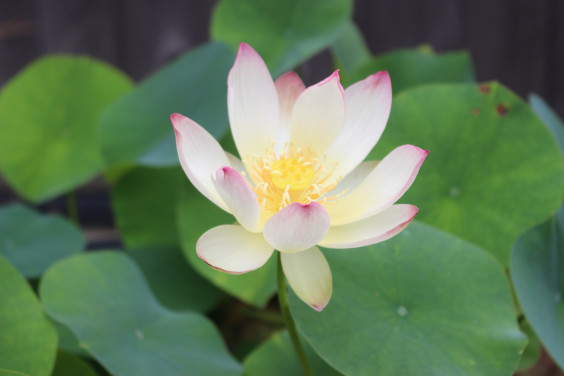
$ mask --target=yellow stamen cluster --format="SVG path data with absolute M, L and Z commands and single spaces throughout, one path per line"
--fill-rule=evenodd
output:
M 247 178 L 257 197 L 259 204 L 265 209 L 275 213 L 290 204 L 296 202 L 307 204 L 316 201 L 322 204 L 329 204 L 334 203 L 340 194 L 324 198 L 324 194 L 334 189 L 339 179 L 333 179 L 331 183 L 328 182 L 336 167 L 334 166 L 327 170 L 325 158 L 319 158 L 309 149 L 294 148 L 292 144 L 287 144 L 276 154 L 274 143 L 266 149 L 264 156 L 248 156 L 243 160 L 251 179 Z

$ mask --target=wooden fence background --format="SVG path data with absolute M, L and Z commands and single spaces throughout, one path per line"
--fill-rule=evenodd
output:
M 474 60 L 478 80 L 497 79 L 523 96 L 535 91 L 547 100 L 560 114 L 564 116 L 564 0 L 356 0 L 354 17 L 374 54 L 428 42 L 437 50 L 469 49 Z M 175 56 L 207 40 L 210 16 L 216 0 L 0 0 L 0 86 L 26 64 L 42 54 L 66 52 L 92 55 L 116 65 L 138 80 L 154 71 Z M 323 55 L 312 62 L 328 68 Z M 319 78 L 329 73 L 320 68 Z

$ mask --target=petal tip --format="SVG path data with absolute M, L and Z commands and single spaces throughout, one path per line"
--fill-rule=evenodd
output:
M 329 301 L 328 301 L 321 304 L 311 304 L 310 307 L 312 307 L 315 311 L 320 312 L 328 305 Z
M 320 82 L 315 85 L 317 87 L 323 86 L 332 82 L 336 81 L 341 89 L 342 91 L 342 85 L 341 87 L 340 81 L 339 70 L 337 69 L 329 76 Z
M 170 115 L 170 120 L 174 127 L 175 127 L 175 129 L 179 122 L 180 122 L 185 118 L 184 116 L 178 113 L 174 113 Z

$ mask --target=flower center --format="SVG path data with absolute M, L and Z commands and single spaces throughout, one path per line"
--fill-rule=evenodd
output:
M 303 158 L 286 158 L 275 161 L 271 166 L 272 171 L 270 173 L 271 180 L 275 187 L 285 190 L 287 186 L 291 190 L 303 190 L 310 186 L 315 176 L 315 172 L 311 162 L 307 161 Z
M 248 180 L 257 197 L 259 204 L 272 215 L 292 203 L 297 202 L 304 204 L 308 204 L 314 201 L 324 205 L 334 203 L 340 195 L 326 196 L 325 194 L 335 188 L 339 179 L 330 179 L 336 166 L 328 166 L 324 158 L 320 158 L 308 149 L 295 148 L 292 144 L 286 144 L 279 152 L 275 152 L 275 144 L 268 146 L 264 155 L 258 156 L 254 155 L 248 156 L 243 160 L 249 174 Z

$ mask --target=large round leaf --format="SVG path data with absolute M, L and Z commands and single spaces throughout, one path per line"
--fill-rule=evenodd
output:
M 19 204 L 11 204 L 0 208 L 0 254 L 7 258 L 23 275 L 29 278 L 39 277 L 51 264 L 60 259 L 82 251 L 85 246 L 85 240 L 79 229 L 67 220 L 57 215 L 42 215 L 29 208 Z
M 239 275 L 228 274 L 212 268 L 197 256 L 195 247 L 197 241 L 202 234 L 213 227 L 223 224 L 229 224 L 235 221 L 234 217 L 220 209 L 193 188 L 186 182 L 186 190 L 183 190 L 178 208 L 178 223 L 181 240 L 182 248 L 186 258 L 198 273 L 226 292 L 250 304 L 261 307 L 265 305 L 276 290 L 276 258 L 272 257 L 264 266 L 254 271 Z
M 260 0 L 222 0 L 216 7 L 212 20 L 211 33 L 214 39 L 224 41 L 237 48 L 240 42 L 248 43 L 259 52 L 271 69 L 272 74 L 276 76 L 294 67 L 323 49 L 336 39 L 344 29 L 350 17 L 352 10 L 352 2 L 348 0 L 292 0 L 282 1 Z
M 493 257 L 475 246 L 433 228 L 415 222 L 393 239 L 377 245 L 353 250 L 325 250 L 333 275 L 333 295 L 327 307 L 319 313 L 307 306 L 293 292 L 290 297 L 291 310 L 300 330 L 319 354 L 335 368 L 347 375 L 431 375 L 435 376 L 468 375 L 511 375 L 526 344 L 526 337 L 519 331 L 507 279 L 501 266 Z
M 396 51 L 375 57 L 350 73 L 344 75 L 346 84 L 350 84 L 360 80 L 378 71 L 389 71 L 394 93 L 398 93 L 410 87 L 431 83 L 461 83 L 474 81 L 472 62 L 470 56 L 467 52 L 453 52 L 438 54 L 427 48 L 409 49 Z
M 0 256 L 0 373 L 4 371 L 6 375 L 20 375 L 49 376 L 55 363 L 57 343 L 57 335 L 53 326 L 45 315 L 41 306 L 34 293 L 26 281 L 10 263 Z
M 299 376 L 303 375 L 303 370 L 298 359 L 287 331 L 283 331 L 275 334 L 250 354 L 244 361 L 244 376 L 290 376 Z M 341 374 L 326 363 L 315 353 L 309 344 L 302 339 L 302 343 L 313 372 L 315 375 L 330 376 L 337 376 Z
M 388 152 L 402 144 L 411 144 L 431 150 L 413 185 L 401 201 L 416 205 L 420 208 L 418 219 L 453 233 L 486 249 L 507 265 L 512 244 L 521 233 L 544 220 L 559 207 L 564 187 L 564 164 L 557 144 L 546 127 L 528 106 L 508 89 L 497 83 L 479 85 L 437 85 L 421 87 L 406 91 L 395 97 L 389 122 L 386 131 L 370 157 L 380 159 Z
M 41 282 L 40 291 L 44 306 L 49 315 L 68 326 L 77 336 L 85 349 L 111 373 L 118 376 L 184 375 L 188 374 L 209 375 L 236 375 L 240 373 L 240 366 L 227 352 L 219 334 L 209 320 L 199 314 L 187 312 L 179 313 L 170 311 L 159 304 L 153 296 L 140 271 L 125 254 L 114 252 L 100 252 L 92 254 L 78 255 L 59 262 L 49 269 Z
M 180 185 L 186 184 L 186 176 L 180 167 L 160 168 L 138 167 L 130 170 L 120 177 L 113 187 L 111 192 L 112 202 L 117 224 L 125 244 L 131 248 L 151 246 L 172 245 L 178 245 L 178 236 L 176 222 L 176 207 L 178 199 L 178 190 Z
M 181 250 L 176 247 L 155 247 L 131 250 L 127 253 L 135 261 L 143 273 L 156 298 L 166 307 L 175 310 L 189 310 L 203 312 L 209 310 L 218 304 L 223 295 L 220 291 L 194 271 L 183 256 Z
M 531 325 L 548 351 L 561 368 L 564 368 L 564 303 L 563 299 L 564 291 L 564 205 L 554 218 L 522 235 L 515 243 L 511 259 L 511 274 L 517 295 L 522 309 Z
M 106 164 L 131 163 L 154 166 L 167 166 L 179 164 L 175 145 L 173 128 L 169 119 L 171 113 L 181 113 L 197 122 L 208 130 L 214 137 L 219 138 L 227 129 L 227 109 L 226 105 L 227 89 L 226 83 L 228 72 L 234 61 L 235 55 L 228 46 L 218 43 L 204 45 L 185 54 L 138 85 L 136 89 L 125 95 L 112 105 L 104 115 L 101 124 L 101 147 Z
M 105 63 L 84 57 L 57 56 L 42 58 L 26 68 L 5 85 L 0 96 L 0 168 L 7 181 L 25 198 L 37 202 L 46 200 L 72 189 L 88 180 L 101 170 L 102 162 L 97 143 L 97 123 L 104 109 L 115 99 L 131 88 L 131 82 L 125 75 Z

